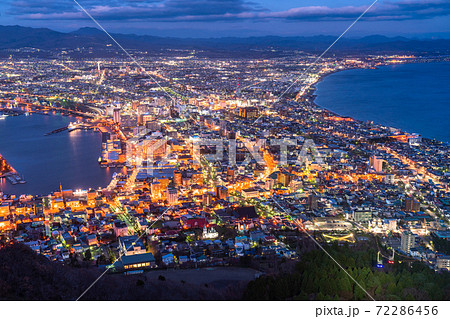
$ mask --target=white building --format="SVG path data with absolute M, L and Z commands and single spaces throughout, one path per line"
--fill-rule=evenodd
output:
M 450 256 L 446 255 L 448 256 L 439 256 L 436 261 L 436 267 L 439 269 L 446 269 L 450 271 Z
M 203 229 L 202 238 L 205 239 L 213 239 L 218 238 L 219 235 L 217 231 L 212 227 L 208 228 L 205 226 Z
M 358 208 L 353 211 L 353 219 L 357 222 L 367 222 L 371 220 L 372 218 L 372 211 L 366 208 Z
M 401 248 L 404 252 L 409 253 L 411 249 L 411 248 L 415 247 L 415 235 L 409 231 L 404 231 L 401 235 Z
M 395 179 L 394 181 L 395 176 L 393 174 L 389 174 L 384 177 L 384 182 L 387 184 L 394 184 Z

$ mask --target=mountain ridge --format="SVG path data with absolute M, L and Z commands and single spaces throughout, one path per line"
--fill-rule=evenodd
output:
M 239 52 L 255 50 L 299 50 L 309 52 L 323 51 L 335 40 L 335 36 L 325 35 L 285 37 L 279 36 L 202 38 L 188 38 L 166 37 L 147 35 L 113 33 L 112 36 L 125 48 L 134 50 L 155 51 L 174 49 Z M 106 47 L 114 43 L 104 32 L 96 28 L 84 27 L 74 31 L 65 33 L 45 28 L 35 28 L 16 26 L 0 26 L 0 50 L 30 48 L 45 50 L 74 50 L 80 48 L 94 48 L 98 50 L 111 50 Z M 370 35 L 359 38 L 343 38 L 333 47 L 333 51 L 337 53 L 349 52 L 354 53 L 400 53 L 441 54 L 450 53 L 450 39 L 416 39 L 401 37 L 388 37 L 381 35 Z

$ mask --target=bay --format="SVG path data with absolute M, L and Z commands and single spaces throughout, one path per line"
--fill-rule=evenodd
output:
M 347 70 L 332 74 L 324 78 L 317 86 L 315 103 L 338 114 L 365 121 L 369 120 L 379 124 L 399 128 L 410 133 L 418 133 L 427 138 L 433 138 L 445 142 L 450 142 L 450 131 L 449 127 L 450 115 L 450 63 L 443 62 L 441 63 L 424 63 L 383 66 L 377 69 L 359 69 Z
M 11 185 L 5 178 L 0 183 L 0 193 L 20 195 L 22 194 L 47 195 L 52 192 L 59 190 L 61 182 L 63 189 L 83 189 L 103 187 L 107 186 L 115 170 L 107 168 L 101 168 L 98 163 L 98 159 L 101 154 L 101 136 L 100 132 L 79 130 L 71 132 L 65 131 L 54 135 L 44 136 L 51 131 L 63 127 L 77 119 L 58 115 L 48 115 L 31 114 L 27 116 L 12 116 L 0 121 L 0 153 L 28 183 L 24 184 Z

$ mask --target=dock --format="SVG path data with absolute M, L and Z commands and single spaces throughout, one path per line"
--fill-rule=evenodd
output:
M 8 181 L 13 185 L 20 184 L 24 184 L 27 182 L 18 174 L 12 174 L 5 176 Z
M 67 130 L 68 128 L 68 126 L 64 127 L 63 127 L 52 131 L 45 134 L 45 136 L 47 136 L 59 133 Z
M 4 178 L 9 181 L 12 185 L 21 184 L 25 184 L 26 182 L 23 177 L 20 176 L 17 172 L 4 158 L 0 153 L 0 178 Z

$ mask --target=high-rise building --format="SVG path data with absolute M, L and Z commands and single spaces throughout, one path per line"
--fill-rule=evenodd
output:
M 216 186 L 216 194 L 215 194 L 217 198 L 222 199 L 226 199 L 228 196 L 228 188 L 224 186 L 218 185 L 220 186 Z
M 133 115 L 121 115 L 120 118 L 120 122 L 117 123 L 119 123 L 123 126 L 121 127 L 127 127 L 129 128 L 136 127 L 138 123 L 138 119 L 137 116 Z
M 158 196 L 161 189 L 161 184 L 157 181 L 155 181 L 151 183 L 151 192 L 152 196 Z
M 277 182 L 281 184 L 285 187 L 289 186 L 291 179 L 292 174 L 291 174 L 287 171 L 283 171 L 279 173 L 277 179 L 278 179 Z
M 375 156 L 371 156 L 369 160 L 369 167 L 374 169 L 377 173 L 379 173 L 383 172 L 383 166 L 384 160 L 379 158 L 378 158 L 374 155 Z
M 170 205 L 176 203 L 178 200 L 178 193 L 176 188 L 170 187 L 169 187 L 166 192 L 167 200 Z
M 120 110 L 119 108 L 115 108 L 113 112 L 113 120 L 115 124 L 121 124 L 121 117 Z
M 227 179 L 228 181 L 232 181 L 234 178 L 235 173 L 233 168 L 231 167 L 227 167 Z
M 239 116 L 245 118 L 249 119 L 250 118 L 254 118 L 258 117 L 258 109 L 255 107 L 245 107 L 239 109 Z
M 317 196 L 313 194 L 310 194 L 307 199 L 307 206 L 308 210 L 314 210 L 318 208 Z
M 159 121 L 151 120 L 145 120 L 145 126 L 151 131 L 157 131 L 161 130 L 161 123 L 160 125 Z
M 404 252 L 409 253 L 411 249 L 411 248 L 415 247 L 415 237 L 413 233 L 409 231 L 404 231 L 401 235 L 401 248 Z
M 372 218 L 372 212 L 370 209 L 364 208 L 358 208 L 353 211 L 353 219 L 357 222 L 367 222 L 371 220 Z
M 178 186 L 180 186 L 182 183 L 182 175 L 181 171 L 177 170 L 175 170 L 174 173 L 174 180 L 173 180 L 175 185 Z
M 219 125 L 221 130 L 224 131 L 226 130 L 227 126 L 227 121 L 225 120 L 220 120 L 220 121 Z
M 206 192 L 208 193 L 203 194 L 203 205 L 208 206 L 212 205 L 214 194 L 215 193 L 210 192 Z
M 412 198 L 407 198 L 405 201 L 405 211 L 410 212 L 419 212 L 420 210 L 420 202 Z

